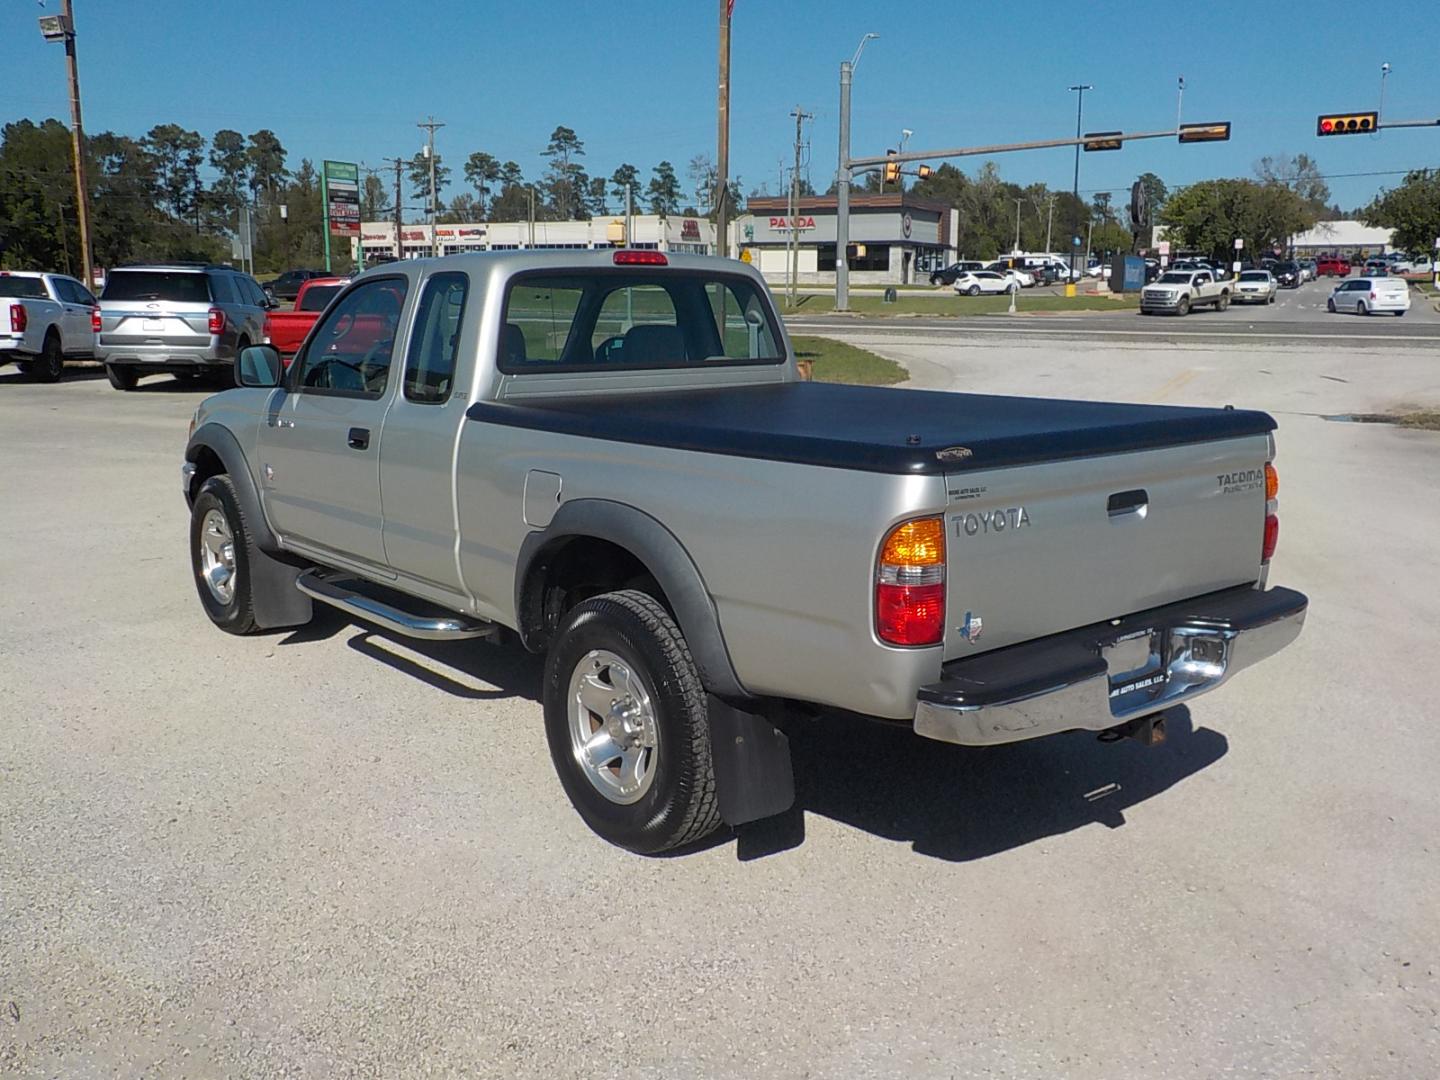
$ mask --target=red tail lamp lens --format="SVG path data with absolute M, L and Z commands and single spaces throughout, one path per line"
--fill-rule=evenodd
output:
M 1279 519 L 1275 514 L 1267 514 L 1265 521 L 1262 551 L 1262 562 L 1268 562 L 1272 559 L 1278 545 L 1279 531 Z
M 912 586 L 883 583 L 877 586 L 877 630 L 881 639 L 891 644 L 906 646 L 920 646 L 937 644 L 943 639 L 945 588 L 944 584 L 936 584 Z
M 217 335 L 223 333 L 226 323 L 226 317 L 224 311 L 218 308 L 211 308 L 208 314 L 208 332 L 212 335 Z

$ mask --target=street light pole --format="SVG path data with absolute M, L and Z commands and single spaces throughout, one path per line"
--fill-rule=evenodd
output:
M 1016 226 L 1015 241 L 1013 251 L 1017 255 L 1020 251 L 1020 238 L 1021 210 L 1023 202 L 1023 198 L 1014 198 L 1017 207 L 1016 214 Z
M 48 15 L 39 17 L 40 30 L 46 41 L 62 41 L 66 52 L 72 124 L 71 132 L 73 167 L 77 205 L 76 212 L 84 280 L 87 288 L 94 288 L 94 279 L 91 252 L 88 189 L 83 149 L 84 143 L 72 0 L 62 0 L 62 13 L 58 16 Z
M 1069 86 L 1068 90 L 1077 92 L 1077 116 L 1076 139 L 1081 138 L 1083 106 L 1083 96 L 1086 91 L 1094 89 L 1091 84 Z M 1072 194 L 1078 205 L 1078 180 L 1079 174 L 1081 145 L 1077 143 L 1075 149 L 1075 158 Z M 1075 245 L 1072 238 L 1070 246 L 1070 265 L 1071 269 L 1070 278 L 1072 283 L 1075 278 Z
M 879 37 L 877 33 L 867 33 L 862 38 L 852 59 L 841 63 L 840 76 L 839 150 L 836 180 L 837 202 L 836 229 L 836 291 L 834 308 L 838 311 L 848 311 L 849 284 L 848 279 L 849 193 L 851 176 L 850 155 L 850 103 L 853 72 L 868 41 Z

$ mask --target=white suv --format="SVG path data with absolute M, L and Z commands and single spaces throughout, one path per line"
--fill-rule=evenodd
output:
M 1364 277 L 1344 281 L 1338 284 L 1327 301 L 1327 310 L 1331 312 L 1342 311 L 1363 314 L 1388 312 L 1402 317 L 1410 308 L 1409 285 L 1403 279 L 1387 277 Z

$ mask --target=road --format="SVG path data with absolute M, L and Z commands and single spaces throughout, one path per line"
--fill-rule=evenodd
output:
M 1272 579 L 1311 594 L 1312 618 L 1296 646 L 1174 717 L 1166 746 L 1102 745 L 1084 734 L 975 753 L 832 717 L 795 741 L 800 809 L 694 852 L 646 860 L 598 843 L 567 805 L 544 750 L 535 659 L 494 645 L 408 645 L 326 613 L 301 631 L 236 640 L 214 630 L 199 611 L 189 574 L 177 461 L 196 393 L 165 379 L 121 395 L 93 375 L 42 387 L 0 371 L 0 748 L 0 1072 L 19 1077 L 203 1076 L 754 1077 L 1432 1077 L 1440 1060 L 1440 757 L 1429 659 L 1440 654 L 1440 435 L 1319 419 L 1412 396 L 1440 402 L 1435 351 L 1372 342 L 1172 344 L 1074 336 L 972 339 L 969 326 L 901 328 L 865 321 L 839 330 L 911 365 L 919 384 L 990 391 L 1269 407 L 1279 417 L 1282 540 Z
M 898 333 L 923 334 L 946 330 L 974 334 L 1048 337 L 1079 335 L 1117 340 L 1184 342 L 1239 338 L 1251 343 L 1326 342 L 1341 339 L 1357 343 L 1370 340 L 1433 350 L 1440 346 L 1440 315 L 1433 302 L 1412 289 L 1412 307 L 1405 316 L 1378 315 L 1366 317 L 1327 311 L 1325 305 L 1335 278 L 1308 283 L 1295 290 L 1281 290 L 1274 305 L 1235 304 L 1224 313 L 1202 308 L 1185 317 L 1143 316 L 1133 308 L 1069 314 L 1026 310 L 1026 298 L 1037 294 L 1023 291 L 1017 299 L 1017 313 L 950 317 L 907 317 L 883 321 Z M 826 332 L 858 322 L 876 321 L 843 314 L 787 318 L 787 325 L 798 332 Z

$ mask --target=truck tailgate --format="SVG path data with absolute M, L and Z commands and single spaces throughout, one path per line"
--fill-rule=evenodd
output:
M 1264 466 L 1269 452 L 1268 436 L 1258 435 L 1009 468 L 947 472 L 947 614 L 944 658 L 956 659 L 1258 579 L 1265 514 Z

